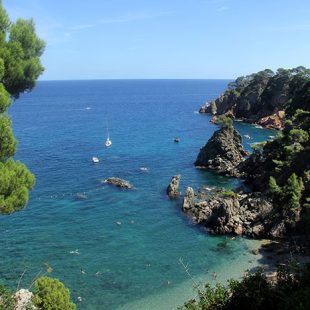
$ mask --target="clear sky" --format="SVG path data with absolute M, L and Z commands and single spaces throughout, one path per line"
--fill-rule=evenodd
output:
M 38 34 L 48 43 L 42 61 L 46 69 L 41 79 L 47 80 L 60 79 L 143 78 L 233 78 L 267 68 L 275 69 L 279 67 L 287 68 L 302 65 L 310 68 L 310 0 L 3 0 L 3 4 L 12 20 L 19 17 L 34 18 Z

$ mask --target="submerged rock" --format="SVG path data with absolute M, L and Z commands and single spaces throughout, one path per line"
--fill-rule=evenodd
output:
M 179 187 L 181 176 L 182 175 L 175 175 L 177 176 L 173 176 L 168 186 L 166 191 L 168 196 L 173 199 L 174 198 L 178 198 L 180 196 Z
M 244 160 L 246 153 L 243 149 L 242 144 L 242 138 L 240 134 L 232 127 L 222 127 L 220 130 L 216 131 L 206 145 L 201 149 L 199 154 L 195 162 L 195 166 L 207 168 L 214 170 L 218 172 L 236 176 L 237 173 L 234 168 Z
M 127 181 L 116 177 L 111 177 L 109 178 L 104 180 L 104 183 L 106 183 L 122 188 L 128 189 L 132 189 L 133 187 L 133 185 Z

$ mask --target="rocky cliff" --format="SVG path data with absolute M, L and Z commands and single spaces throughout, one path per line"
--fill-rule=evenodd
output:
M 282 129 L 284 124 L 283 121 L 286 109 L 290 114 L 292 105 L 303 108 L 310 103 L 309 80 L 310 70 L 303 67 L 298 67 L 289 70 L 283 69 L 278 69 L 276 73 L 268 69 L 245 77 L 240 77 L 228 85 L 228 89 L 215 100 L 207 103 L 198 111 L 201 113 L 208 113 L 215 115 L 229 114 L 239 119 L 252 123 L 257 123 L 269 128 Z
M 195 166 L 197 166 L 211 169 L 219 173 L 232 175 L 236 175 L 236 171 L 234 169 L 238 164 L 244 160 L 246 153 L 243 149 L 242 144 L 242 138 L 240 134 L 231 126 L 226 126 L 228 127 L 223 127 L 219 130 L 215 132 L 211 138 L 203 148 L 201 149 L 195 162 Z
M 270 198 L 260 193 L 235 193 L 231 191 L 223 190 L 219 189 L 207 194 L 203 197 L 200 193 L 195 193 L 191 187 L 188 187 L 183 201 L 183 211 L 191 216 L 193 220 L 207 228 L 210 233 L 219 234 L 227 234 L 244 235 L 254 238 L 278 238 L 283 237 L 287 230 L 293 228 L 300 215 L 300 211 L 296 210 L 292 213 L 290 218 L 279 208 L 274 207 Z

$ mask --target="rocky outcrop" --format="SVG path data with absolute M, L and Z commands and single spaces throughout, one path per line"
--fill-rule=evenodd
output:
M 195 195 L 194 191 L 192 187 L 187 187 L 187 188 L 183 201 L 183 211 L 187 212 L 187 211 L 191 210 L 194 206 L 194 203 Z
M 283 129 L 283 119 L 281 114 L 284 109 L 288 111 L 301 107 L 305 109 L 309 100 L 309 95 L 307 91 L 309 88 L 309 82 L 307 76 L 309 76 L 309 70 L 302 67 L 298 67 L 288 70 L 280 69 L 275 73 L 267 69 L 244 77 L 240 77 L 228 85 L 228 89 L 214 100 L 205 104 L 199 111 L 201 113 L 208 113 L 214 115 L 220 115 L 228 113 L 236 118 L 252 123 L 260 123 L 260 125 L 268 128 Z
M 200 199 L 198 194 L 194 193 L 189 187 L 183 201 L 183 211 L 191 216 L 193 220 L 207 228 L 210 233 L 217 234 L 224 234 L 243 235 L 254 238 L 279 238 L 284 236 L 287 228 L 293 224 L 283 221 L 283 215 L 278 209 L 274 207 L 269 199 L 260 193 L 241 194 L 237 194 L 231 191 L 219 190 L 211 193 L 208 198 Z
M 133 187 L 133 185 L 127 181 L 116 177 L 111 177 L 106 179 L 102 182 L 106 183 L 125 189 L 132 189 Z
M 233 176 L 237 176 L 237 171 L 235 171 L 235 167 L 244 160 L 246 153 L 243 149 L 242 144 L 242 138 L 240 134 L 232 127 L 222 127 L 221 129 L 215 132 L 211 138 L 207 143 L 200 151 L 198 156 L 195 162 L 195 166 L 207 168 L 217 171 L 219 173 L 228 174 Z
M 20 289 L 20 290 L 16 292 L 14 296 L 16 301 L 16 306 L 15 304 L 14 310 L 18 310 L 33 309 L 33 310 L 37 309 L 37 308 L 33 306 L 32 302 L 31 298 L 32 300 L 33 293 L 26 289 Z
M 272 129 L 276 129 L 280 130 L 284 128 L 284 122 L 285 112 L 283 111 L 278 111 L 272 115 L 268 116 L 262 118 L 257 121 L 257 124 L 262 126 L 266 128 Z
M 177 175 L 172 177 L 170 182 L 168 186 L 166 191 L 168 196 L 172 199 L 180 197 L 179 187 L 180 183 L 181 175 Z
M 208 113 L 213 115 L 217 114 L 217 107 L 215 102 L 213 101 L 209 103 L 207 103 L 199 109 L 199 113 Z

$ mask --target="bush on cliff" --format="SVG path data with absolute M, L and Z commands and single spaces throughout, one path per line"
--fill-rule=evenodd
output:
M 35 289 L 34 293 L 33 302 L 39 309 L 44 310 L 75 310 L 76 308 L 75 304 L 72 303 L 70 299 L 70 293 L 68 289 L 64 285 L 64 284 L 57 279 L 51 278 L 44 276 L 36 280 L 35 285 Z
M 12 292 L 4 286 L 0 285 L 0 310 L 13 310 L 15 305 L 15 300 L 14 300 Z
M 222 126 L 222 127 L 226 127 L 231 128 L 233 125 L 233 120 L 225 115 L 221 115 L 216 118 L 216 124 L 218 124 Z
M 304 185 L 302 179 L 303 178 L 298 178 L 296 174 L 294 172 L 289 178 L 286 183 L 282 188 L 278 185 L 274 177 L 270 176 L 269 185 L 271 193 L 275 196 L 275 198 L 279 200 L 279 204 L 280 203 L 287 209 L 294 209 L 299 208 L 301 204 L 300 203 L 303 191 L 304 191 Z
M 310 270 L 308 265 L 302 269 L 292 266 L 284 267 L 278 270 L 276 282 L 270 282 L 262 270 L 258 270 L 254 274 L 248 273 L 241 281 L 233 280 L 229 280 L 227 288 L 219 283 L 214 288 L 207 284 L 203 290 L 198 291 L 198 298 L 188 301 L 179 309 L 188 310 L 264 310 L 268 309 L 279 310 L 297 310 L 310 309 L 310 302 L 309 298 L 310 286 Z

